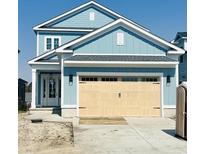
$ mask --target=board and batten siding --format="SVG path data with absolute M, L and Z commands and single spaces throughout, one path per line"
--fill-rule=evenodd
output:
M 87 54 L 85 53 L 92 54 L 156 54 L 165 55 L 167 50 L 163 48 L 144 38 L 139 35 L 134 33 L 129 30 L 128 30 L 123 27 L 120 26 L 99 36 L 98 37 L 78 46 L 73 48 L 75 54 Z M 123 33 L 124 35 L 124 45 L 117 45 L 117 33 Z
M 65 67 L 64 70 L 64 105 L 76 105 L 77 103 L 77 72 L 95 72 L 114 73 L 146 73 L 163 73 L 163 97 L 164 105 L 176 105 L 176 85 L 175 68 L 96 68 L 92 67 L 88 68 L 88 67 L 83 68 L 77 67 Z M 73 81 L 71 85 L 69 82 L 69 75 L 73 74 Z M 166 84 L 167 76 L 170 76 L 171 82 L 170 84 Z
M 66 17 L 62 20 L 57 23 L 56 22 L 53 26 L 52 24 L 51 27 L 68 27 L 72 28 L 76 27 L 81 28 L 98 28 L 103 26 L 115 20 L 115 18 L 110 16 L 111 15 L 106 14 L 100 10 L 92 7 L 91 8 L 87 8 L 87 9 L 82 11 L 77 14 L 67 17 Z M 90 13 L 93 12 L 94 12 L 94 20 L 90 20 Z
M 71 32 L 73 33 L 69 32 L 57 32 L 59 33 L 53 32 L 42 32 L 38 34 L 39 36 L 39 47 L 38 52 L 39 50 L 39 55 L 44 53 L 45 51 L 45 37 L 54 36 L 59 37 L 60 35 L 61 41 L 61 45 L 73 40 L 86 34 L 87 33 L 78 33 L 80 32 L 76 33 L 78 32 L 75 33 Z

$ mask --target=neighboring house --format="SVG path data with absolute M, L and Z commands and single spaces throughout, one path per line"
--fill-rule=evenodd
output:
M 20 78 L 18 80 L 18 104 L 20 105 L 25 104 L 25 93 L 26 85 L 28 82 Z
M 176 35 L 175 39 L 173 40 L 173 44 L 177 45 L 179 47 L 184 49 L 185 50 L 185 54 L 181 55 L 179 58 L 179 83 L 183 82 L 184 80 L 186 83 L 187 79 L 187 32 L 178 32 Z
M 29 106 L 31 105 L 31 94 L 32 96 L 31 92 L 32 86 L 32 82 L 28 84 L 27 83 L 25 97 L 25 101 L 28 107 Z
M 62 116 L 66 117 L 83 116 L 166 116 L 170 116 L 175 114 L 176 102 L 176 87 L 178 84 L 178 57 L 184 53 L 184 50 L 155 35 L 146 28 L 93 1 L 91 1 L 72 10 L 51 19 L 33 28 L 37 37 L 37 56 L 28 62 L 32 69 L 32 97 L 31 110 L 42 110 L 43 108 L 56 107 L 60 108 Z

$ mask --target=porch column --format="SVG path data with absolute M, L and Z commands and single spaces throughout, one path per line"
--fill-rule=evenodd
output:
M 62 55 L 61 58 L 61 107 L 63 107 L 64 103 L 64 55 Z
M 37 85 L 37 74 L 36 69 L 32 69 L 32 96 L 31 109 L 35 109 L 36 107 L 36 102 L 37 98 L 36 100 L 37 96 L 36 93 L 37 95 L 36 91 L 37 87 L 36 89 Z
M 176 80 L 176 87 L 178 87 L 179 83 L 179 64 L 177 64 L 175 70 L 176 74 L 175 72 Z

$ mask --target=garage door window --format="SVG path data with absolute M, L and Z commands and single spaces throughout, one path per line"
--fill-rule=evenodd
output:
M 139 78 L 137 77 L 124 77 L 123 76 L 122 81 L 126 81 L 127 83 L 127 81 L 134 82 L 139 81 Z
M 98 81 L 97 77 L 83 77 L 82 76 L 81 81 Z
M 159 78 L 155 77 L 122 77 L 122 81 L 127 82 L 139 82 L 137 81 L 142 82 L 158 82 L 159 80 Z
M 117 78 L 115 77 L 102 77 L 101 81 L 112 81 L 110 82 L 114 81 L 117 81 Z

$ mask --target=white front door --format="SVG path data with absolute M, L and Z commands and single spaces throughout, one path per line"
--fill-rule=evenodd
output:
M 61 89 L 61 84 L 60 75 L 58 74 L 42 74 L 41 83 L 41 106 L 48 106 L 46 107 L 53 106 L 58 106 L 60 105 Z

